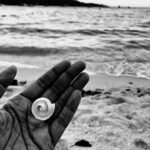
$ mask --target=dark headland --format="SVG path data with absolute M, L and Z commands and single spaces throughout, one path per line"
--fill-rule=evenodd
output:
M 36 5 L 51 6 L 64 6 L 79 7 L 103 7 L 107 8 L 108 6 L 102 4 L 86 3 L 80 2 L 76 0 L 0 0 L 0 4 L 7 5 L 25 5 L 32 6 Z

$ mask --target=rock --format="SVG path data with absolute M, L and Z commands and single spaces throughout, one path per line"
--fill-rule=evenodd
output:
M 18 86 L 18 80 L 16 79 L 14 79 L 11 84 L 11 85 L 16 86 Z
M 26 84 L 28 82 L 26 81 L 19 81 L 16 79 L 14 79 L 11 84 L 13 86 L 20 86 L 18 85 L 22 86 Z
M 149 150 L 150 148 L 150 147 L 146 142 L 141 139 L 136 139 L 134 142 L 135 146 L 139 148 L 141 148 L 145 150 Z
M 129 88 L 125 89 L 125 91 L 132 91 L 130 90 L 132 89 Z
M 84 140 L 79 140 L 81 141 L 77 141 L 74 146 L 89 147 L 93 147 L 92 146 L 88 141 Z
M 134 82 L 129 82 L 130 85 L 134 84 L 132 83 Z
M 82 90 L 82 95 L 83 97 L 87 96 L 91 96 L 98 95 L 102 94 L 103 90 L 104 89 L 97 89 L 93 90 L 88 90 L 86 91 Z
M 139 88 L 137 88 L 137 93 L 141 93 L 141 89 Z
M 129 120 L 131 120 L 133 117 L 130 115 L 126 115 L 125 117 Z

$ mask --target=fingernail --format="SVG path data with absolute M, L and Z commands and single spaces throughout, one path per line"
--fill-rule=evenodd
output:
M 5 76 L 6 75 L 11 76 L 15 76 L 17 72 L 17 70 L 16 66 L 13 65 L 9 67 L 5 69 L 5 70 L 0 73 L 3 77 L 3 74 Z

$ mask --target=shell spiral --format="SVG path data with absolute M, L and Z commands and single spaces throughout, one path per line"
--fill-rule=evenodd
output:
M 34 103 L 32 105 L 31 109 L 32 113 L 36 119 L 41 120 L 46 120 L 50 118 L 53 114 L 55 109 L 55 104 L 52 104 L 50 100 L 46 98 L 42 97 L 43 98 L 40 98 L 34 101 Z

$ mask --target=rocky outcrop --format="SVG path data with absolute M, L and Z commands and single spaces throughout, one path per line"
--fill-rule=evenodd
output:
M 8 0 L 0 0 L 0 4 L 9 5 L 27 5 L 31 6 L 36 5 L 53 6 L 67 6 L 82 7 L 107 7 L 109 6 L 99 4 L 89 3 L 85 3 L 74 0 L 10 0 L 12 1 Z

